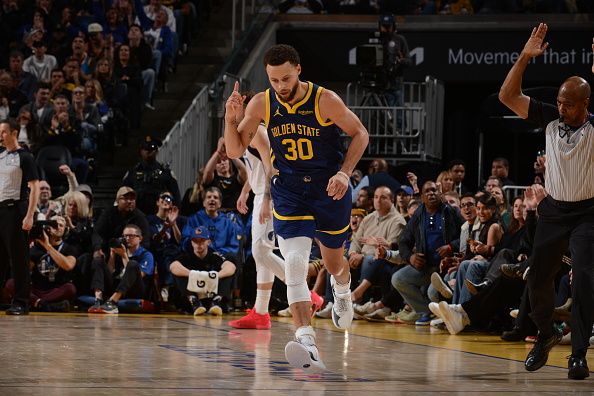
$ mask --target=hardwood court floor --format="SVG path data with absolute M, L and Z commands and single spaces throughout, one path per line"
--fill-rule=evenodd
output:
M 472 333 L 454 336 L 423 327 L 357 321 L 348 333 L 337 331 L 329 320 L 316 320 L 318 343 L 329 371 L 323 374 L 307 376 L 299 370 L 290 368 L 284 358 L 284 346 L 293 334 L 290 319 L 282 318 L 274 321 L 272 330 L 234 330 L 225 324 L 232 316 L 221 318 L 174 315 L 134 315 L 36 314 L 25 317 L 0 316 L 0 395 L 194 395 L 317 395 L 326 394 L 362 396 L 408 394 L 421 395 L 443 393 L 459 395 L 490 394 L 544 394 L 557 395 L 594 393 L 594 378 L 578 382 L 567 380 L 566 357 L 570 352 L 568 345 L 554 348 L 547 366 L 534 373 L 524 372 L 523 359 L 531 346 L 523 343 L 502 343 L 497 337 Z

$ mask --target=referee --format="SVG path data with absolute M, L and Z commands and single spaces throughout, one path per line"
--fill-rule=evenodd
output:
M 529 296 L 532 310 L 531 317 L 539 330 L 539 338 L 525 360 L 525 370 L 534 371 L 546 364 L 549 352 L 561 339 L 561 333 L 552 327 L 552 317 L 554 306 L 554 280 L 561 264 L 561 256 L 569 248 L 572 258 L 572 352 L 568 364 L 568 379 L 583 379 L 589 376 L 586 355 L 594 317 L 594 117 L 589 113 L 588 108 L 591 91 L 589 84 L 581 77 L 573 76 L 564 81 L 557 93 L 557 107 L 532 99 L 521 92 L 522 76 L 531 59 L 542 54 L 548 46 L 544 41 L 548 25 L 541 23 L 532 33 L 516 62 L 508 74 L 500 90 L 499 99 L 520 117 L 537 123 L 545 128 L 546 150 L 547 155 L 545 181 L 548 196 L 542 196 L 537 208 L 539 216 L 533 247 L 532 261 L 528 278 Z
M 20 127 L 14 119 L 0 121 L 0 135 L 4 148 L 0 153 L 0 233 L 1 249 L 7 255 L 1 259 L 5 266 L 9 261 L 12 265 L 12 273 L 15 283 L 15 294 L 10 308 L 5 313 L 9 315 L 28 315 L 29 307 L 30 281 L 28 232 L 32 226 L 39 193 L 37 168 L 32 155 L 20 147 L 17 140 Z

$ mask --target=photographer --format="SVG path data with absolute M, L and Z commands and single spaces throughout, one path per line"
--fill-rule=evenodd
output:
M 36 222 L 30 232 L 30 238 L 34 239 L 35 245 L 31 250 L 30 257 L 31 277 L 32 283 L 29 301 L 31 307 L 46 312 L 65 312 L 69 310 L 69 301 L 76 296 L 76 288 L 70 280 L 70 273 L 76 266 L 76 249 L 62 240 L 66 229 L 66 220 L 61 216 L 53 216 L 50 221 Z M 6 286 L 10 294 L 14 294 L 14 281 L 9 280 Z
M 124 228 L 121 238 L 117 238 L 110 241 L 110 257 L 107 263 L 102 258 L 94 259 L 93 264 L 93 277 L 91 286 L 95 293 L 95 304 L 89 308 L 88 313 L 97 313 L 118 314 L 117 303 L 122 297 L 144 299 L 151 287 L 155 267 L 152 253 L 141 246 L 142 236 L 141 230 L 137 225 L 129 224 Z M 113 293 L 107 302 L 103 303 L 103 293 Z
M 0 139 L 5 149 L 0 152 L 0 183 L 3 187 L 0 191 L 0 236 L 0 255 L 4 264 L 1 270 L 5 274 L 7 263 L 12 263 L 12 274 L 15 284 L 15 292 L 11 307 L 5 312 L 9 315 L 27 315 L 29 310 L 30 276 L 28 265 L 29 259 L 29 252 L 27 232 L 32 228 L 34 215 L 39 194 L 39 179 L 36 166 L 32 155 L 20 147 L 18 143 L 19 124 L 13 119 L 0 121 Z
M 387 14 L 380 16 L 379 23 L 379 38 L 383 48 L 383 64 L 387 77 L 386 85 L 383 93 L 389 106 L 403 106 L 403 77 L 404 69 L 412 65 L 412 60 L 410 57 L 408 44 L 404 36 L 397 34 L 396 25 L 394 15 Z

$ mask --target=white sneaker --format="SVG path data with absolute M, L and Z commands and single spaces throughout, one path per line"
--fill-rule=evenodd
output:
M 590 347 L 594 347 L 594 336 L 593 336 L 592 337 L 591 336 L 589 340 L 590 346 Z
M 509 315 L 513 318 L 517 318 L 517 317 L 519 313 L 519 309 L 514 309 L 510 311 Z
M 448 299 L 452 298 L 453 294 L 453 293 L 449 286 L 448 286 L 437 272 L 433 272 L 431 276 L 431 284 L 444 298 Z
M 443 319 L 439 318 L 436 318 L 430 321 L 430 327 L 442 330 L 446 330 L 446 327 L 444 322 Z
M 364 315 L 364 318 L 369 321 L 375 321 L 384 322 L 386 317 L 390 315 L 391 311 L 392 310 L 388 307 L 384 307 L 373 311 L 374 312 Z
M 444 321 L 449 332 L 453 335 L 457 334 L 463 330 L 466 325 L 470 324 L 470 321 L 466 313 L 463 309 L 459 304 L 451 305 L 444 301 L 439 302 L 439 308 L 441 315 L 441 317 Z
M 363 304 L 353 304 L 354 313 L 362 316 L 371 313 L 375 310 L 373 301 L 369 301 Z
M 432 313 L 438 318 L 442 318 L 442 315 L 440 311 L 439 304 L 439 303 L 434 302 L 430 302 L 428 305 L 429 308 Z
M 163 287 L 160 292 L 161 296 L 163 302 L 168 302 L 169 292 L 167 287 Z
M 315 313 L 315 316 L 319 318 L 328 319 L 330 319 L 332 316 L 332 312 L 333 302 L 328 302 L 326 306 L 321 310 Z
M 289 364 L 295 368 L 299 368 L 308 373 L 317 373 L 325 371 L 326 367 L 320 358 L 318 348 L 314 345 L 309 345 L 303 344 L 297 341 L 289 341 L 285 348 L 285 356 Z
M 334 276 L 331 276 L 331 283 L 332 291 L 334 298 L 334 303 L 332 313 L 332 319 L 335 326 L 340 329 L 347 329 L 351 326 L 354 314 L 354 313 L 350 289 L 345 293 L 337 293 L 334 287 L 336 283 Z
M 277 312 L 277 315 L 283 317 L 292 317 L 292 314 L 289 306 L 288 308 L 281 310 Z
M 571 332 L 568 333 L 564 335 L 559 343 L 561 345 L 571 345 Z

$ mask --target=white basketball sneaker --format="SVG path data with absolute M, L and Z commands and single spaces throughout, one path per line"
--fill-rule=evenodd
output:
M 307 345 L 297 341 L 289 341 L 285 348 L 285 355 L 288 362 L 291 366 L 301 369 L 308 373 L 317 373 L 325 371 L 326 367 L 320 358 L 318 349 L 316 345 Z
M 335 326 L 340 329 L 348 329 L 352 324 L 354 313 L 350 289 L 350 280 L 346 293 L 337 293 L 335 289 L 336 281 L 333 275 L 331 277 L 331 285 L 334 298 L 334 303 L 332 311 L 332 319 Z

